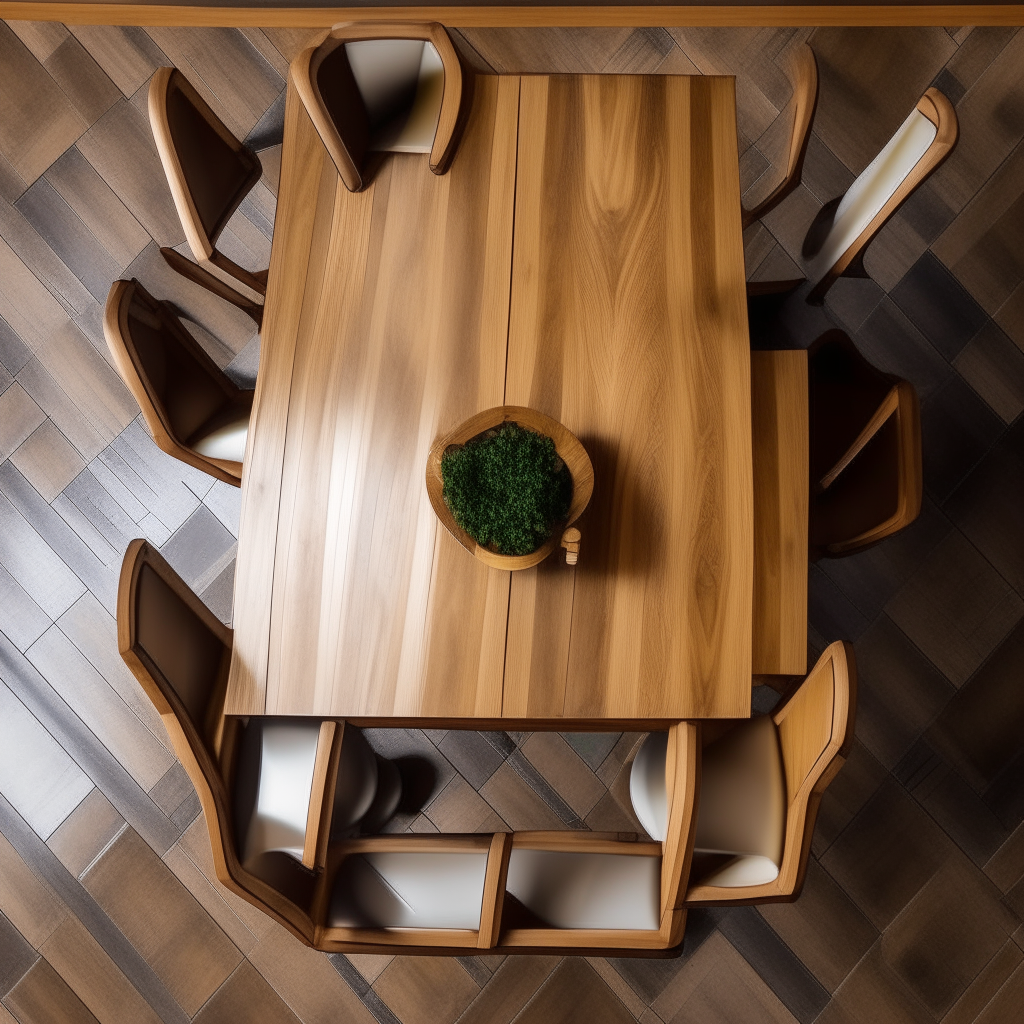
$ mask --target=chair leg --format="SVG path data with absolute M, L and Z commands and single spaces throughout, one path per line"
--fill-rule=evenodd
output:
M 225 283 L 203 267 L 197 264 L 167 246 L 160 249 L 161 254 L 170 267 L 182 276 L 241 309 L 254 320 L 258 327 L 262 327 L 263 307 L 247 298 Z

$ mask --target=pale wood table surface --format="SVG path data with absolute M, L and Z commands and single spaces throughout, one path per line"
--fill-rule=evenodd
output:
M 749 715 L 755 639 L 752 621 L 755 581 L 750 372 L 732 78 L 662 76 L 480 76 L 464 138 L 448 174 L 436 177 L 420 157 L 391 156 L 364 193 L 349 194 L 290 86 L 256 402 L 245 465 L 235 593 L 235 639 L 225 712 L 232 714 L 311 714 L 361 719 L 657 721 Z M 432 440 L 480 410 L 503 404 L 529 405 L 560 420 L 582 440 L 595 464 L 595 496 L 578 524 L 584 537 L 576 569 L 557 556 L 517 574 L 489 568 L 462 549 L 433 516 L 423 478 Z

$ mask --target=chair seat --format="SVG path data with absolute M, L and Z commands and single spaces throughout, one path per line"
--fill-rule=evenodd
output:
M 213 419 L 201 429 L 199 437 L 191 442 L 190 448 L 205 457 L 241 463 L 244 459 L 250 417 L 249 410 L 230 410 L 230 411 Z
M 769 716 L 762 716 L 742 723 L 703 750 L 700 798 L 694 850 L 698 853 L 732 854 L 750 862 L 737 865 L 730 863 L 718 872 L 727 879 L 714 884 L 735 886 L 755 883 L 737 879 L 770 873 L 765 861 L 771 864 L 777 875 L 782 856 L 786 809 L 785 780 L 775 725 Z
M 475 930 L 479 929 L 487 858 L 486 852 L 425 851 L 421 852 L 376 852 L 346 857 L 339 869 L 333 890 L 328 916 L 328 927 L 373 928 L 445 928 Z
M 540 919 L 554 928 L 656 930 L 660 925 L 660 890 L 661 858 L 656 856 L 519 849 L 513 848 L 510 858 L 506 889 L 521 903 Z
M 423 40 L 383 39 L 345 43 L 346 52 L 355 80 L 367 109 L 371 130 L 369 150 L 378 152 L 431 153 L 441 108 L 444 80 L 441 58 L 432 44 Z
M 632 806 L 641 824 L 652 839 L 663 842 L 666 836 L 668 808 L 665 773 L 668 733 L 655 732 L 649 735 L 636 755 L 630 772 L 630 794 Z

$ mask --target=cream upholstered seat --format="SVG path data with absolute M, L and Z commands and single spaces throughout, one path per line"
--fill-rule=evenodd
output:
M 292 78 L 298 94 L 349 190 L 358 192 L 367 186 L 375 161 L 368 159 L 368 153 L 427 153 L 431 171 L 443 175 L 451 161 L 469 109 L 473 75 L 464 67 L 446 31 L 440 24 L 339 24 L 316 46 L 305 48 L 292 63 Z
M 661 842 L 665 840 L 667 825 L 668 801 L 666 782 L 666 763 L 668 735 L 662 731 L 649 734 L 634 759 L 630 775 L 630 796 L 634 811 L 650 838 Z
M 929 88 L 913 110 L 886 145 L 857 178 L 840 201 L 827 234 L 818 251 L 809 262 L 808 278 L 817 282 L 807 298 L 811 302 L 820 302 L 835 280 L 845 272 L 851 272 L 871 240 L 897 209 L 949 154 L 957 141 L 958 125 L 955 111 L 945 96 L 935 88 Z
M 427 850 L 423 851 L 377 851 L 346 856 L 337 872 L 327 921 L 328 927 L 377 928 L 478 929 L 480 924 L 487 859 L 487 851 L 473 852 Z
M 506 889 L 525 907 L 550 927 L 566 929 L 624 929 L 657 930 L 660 924 L 660 895 L 661 857 L 645 855 L 513 848 L 509 863 Z

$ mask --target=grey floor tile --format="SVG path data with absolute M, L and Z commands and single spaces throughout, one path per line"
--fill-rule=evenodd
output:
M 497 749 L 482 733 L 465 730 L 451 730 L 437 746 L 440 751 L 463 777 L 476 789 L 483 786 L 505 760 L 505 755 Z

